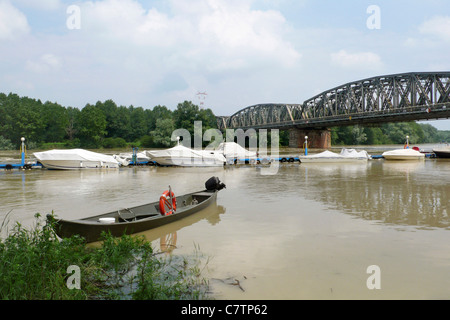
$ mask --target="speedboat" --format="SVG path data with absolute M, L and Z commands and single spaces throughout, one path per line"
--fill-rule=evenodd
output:
M 433 148 L 433 152 L 436 154 L 436 157 L 441 158 L 450 158 L 450 146 L 443 146 L 445 147 L 441 147 L 434 149 Z
M 117 155 L 113 155 L 115 159 L 122 163 L 122 165 L 126 166 L 133 162 L 134 162 L 134 158 L 138 164 L 141 163 L 145 163 L 149 162 L 150 158 L 147 155 L 145 151 L 141 152 L 139 152 L 135 154 L 131 153 L 121 153 Z
M 360 151 L 353 149 L 349 149 L 343 148 L 339 154 L 332 152 L 327 150 L 317 154 L 309 155 L 300 155 L 299 159 L 301 163 L 326 163 L 347 162 L 363 162 L 368 160 L 372 157 L 364 150 Z
M 215 150 L 223 154 L 227 161 L 227 163 L 234 163 L 234 161 L 239 160 L 252 160 L 252 159 L 256 160 L 257 156 L 257 153 L 253 151 L 250 151 L 246 149 L 237 143 L 233 142 L 224 142 L 219 144 L 218 148 Z
M 214 150 L 198 150 L 189 148 L 179 144 L 175 147 L 163 150 L 146 151 L 147 156 L 153 161 L 163 166 L 171 166 L 194 167 L 217 167 L 224 166 L 226 159 L 222 154 Z
M 129 165 L 130 163 L 130 161 L 126 159 L 127 158 L 120 155 L 113 155 L 114 159 L 119 162 L 120 166 L 124 166 L 125 167 Z
M 384 152 L 382 155 L 386 160 L 421 160 L 425 159 L 425 154 L 417 150 L 408 148 L 404 148 L 406 149 L 397 149 L 389 151 Z
M 79 169 L 102 168 L 119 168 L 119 162 L 112 156 L 111 156 L 82 149 L 55 149 L 47 151 L 32 153 L 42 165 L 44 167 L 48 169 L 53 169 L 68 170 Z

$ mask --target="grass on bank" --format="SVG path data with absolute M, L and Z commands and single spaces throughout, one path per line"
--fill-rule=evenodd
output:
M 29 230 L 17 223 L 7 237 L 0 241 L 0 299 L 21 300 L 48 300 L 132 299 L 137 300 L 147 299 L 160 300 L 193 299 L 207 299 L 208 282 L 201 278 L 201 258 L 197 253 L 192 257 L 174 257 L 163 259 L 154 253 L 150 243 L 142 237 L 124 235 L 118 238 L 105 234 L 100 247 L 87 246 L 83 238 L 76 236 L 62 240 L 57 237 L 51 224 L 40 222 L 38 213 L 36 228 Z M 76 273 L 69 268 L 76 265 L 79 269 L 79 288 L 73 288 L 76 281 Z

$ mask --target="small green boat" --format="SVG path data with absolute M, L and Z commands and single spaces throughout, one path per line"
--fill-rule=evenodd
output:
M 138 206 L 110 212 L 77 220 L 70 220 L 58 219 L 55 215 L 47 214 L 47 221 L 52 223 L 56 233 L 59 237 L 64 238 L 70 237 L 74 235 L 79 235 L 85 238 L 87 242 L 94 242 L 100 240 L 103 232 L 109 233 L 114 236 L 121 236 L 125 234 L 132 234 L 159 227 L 179 220 L 191 215 L 204 209 L 215 202 L 217 198 L 217 193 L 222 189 L 226 187 L 217 177 L 212 177 L 206 181 L 204 190 L 175 197 L 170 188 L 164 192 L 159 201 Z

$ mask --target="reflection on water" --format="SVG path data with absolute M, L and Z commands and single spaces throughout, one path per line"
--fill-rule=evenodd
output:
M 345 164 L 322 166 L 304 166 L 305 175 L 312 175 L 312 179 L 308 179 L 308 188 L 313 191 L 313 199 L 343 210 L 361 218 L 389 223 L 446 228 L 450 226 L 449 207 L 450 176 L 442 176 L 441 172 L 436 172 L 436 163 L 419 161 L 374 161 L 364 165 Z
M 309 164 L 291 163 L 281 164 L 277 174 L 272 176 L 261 174 L 262 165 L 251 165 L 222 168 L 175 168 L 153 167 L 125 168 L 114 170 L 53 171 L 39 169 L 26 171 L 0 172 L 0 222 L 10 213 L 8 220 L 21 222 L 25 226 L 34 224 L 34 213 L 39 212 L 44 215 L 52 211 L 63 218 L 75 219 L 159 200 L 161 193 L 170 185 L 177 195 L 203 189 L 205 180 L 216 175 L 228 186 L 218 194 L 217 204 L 175 223 L 141 233 L 158 249 L 169 254 L 191 254 L 195 245 L 206 255 L 212 257 L 208 270 L 210 279 L 222 279 L 211 283 L 215 297 L 227 299 L 419 299 L 450 297 L 450 260 L 449 222 L 450 161 L 435 159 L 420 162 L 394 162 L 374 160 L 364 164 Z M 366 289 L 367 267 L 374 264 L 380 266 L 382 273 L 382 289 L 377 291 Z M 238 279 L 241 288 L 226 284 L 226 279 Z
M 179 221 L 154 229 L 145 231 L 138 234 L 139 235 L 143 235 L 147 240 L 152 241 L 159 240 L 159 249 L 161 252 L 170 253 L 177 248 L 178 231 L 188 226 L 190 226 L 201 221 L 206 221 L 210 226 L 214 226 L 220 222 L 220 216 L 225 213 L 226 209 L 222 206 L 215 203 L 197 213 Z

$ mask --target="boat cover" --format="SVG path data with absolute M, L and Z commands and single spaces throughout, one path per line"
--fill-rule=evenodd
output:
M 69 160 L 92 161 L 100 161 L 105 162 L 118 163 L 118 161 L 112 156 L 107 155 L 86 150 L 82 149 L 54 149 L 47 151 L 41 152 L 37 152 L 33 153 L 36 158 L 41 161 L 50 160 Z
M 343 148 L 340 153 L 340 155 L 345 157 L 352 158 L 365 158 L 370 159 L 370 155 L 364 150 L 358 151 L 354 149 L 349 149 Z
M 222 153 L 227 159 L 232 158 L 244 159 L 251 158 L 255 158 L 257 157 L 257 153 L 246 149 L 240 145 L 234 142 L 225 142 L 220 144 L 216 150 Z
M 343 148 L 340 153 L 340 154 L 335 153 L 327 150 L 320 153 L 301 157 L 304 158 L 310 158 L 315 159 L 326 158 L 347 159 L 359 159 L 363 158 L 370 159 L 370 155 L 364 150 L 360 151 L 358 151 L 354 149 L 349 149 Z
M 383 156 L 404 156 L 409 157 L 407 156 L 414 157 L 424 157 L 425 155 L 418 151 L 413 149 L 407 148 L 403 149 L 397 149 L 389 151 L 384 152 L 382 155 Z
M 225 162 L 226 160 L 223 155 L 213 150 L 198 150 L 189 148 L 182 145 L 178 145 L 168 149 L 163 150 L 147 151 L 147 155 L 151 158 L 167 158 L 174 157 L 172 158 L 201 159 L 213 159 Z

